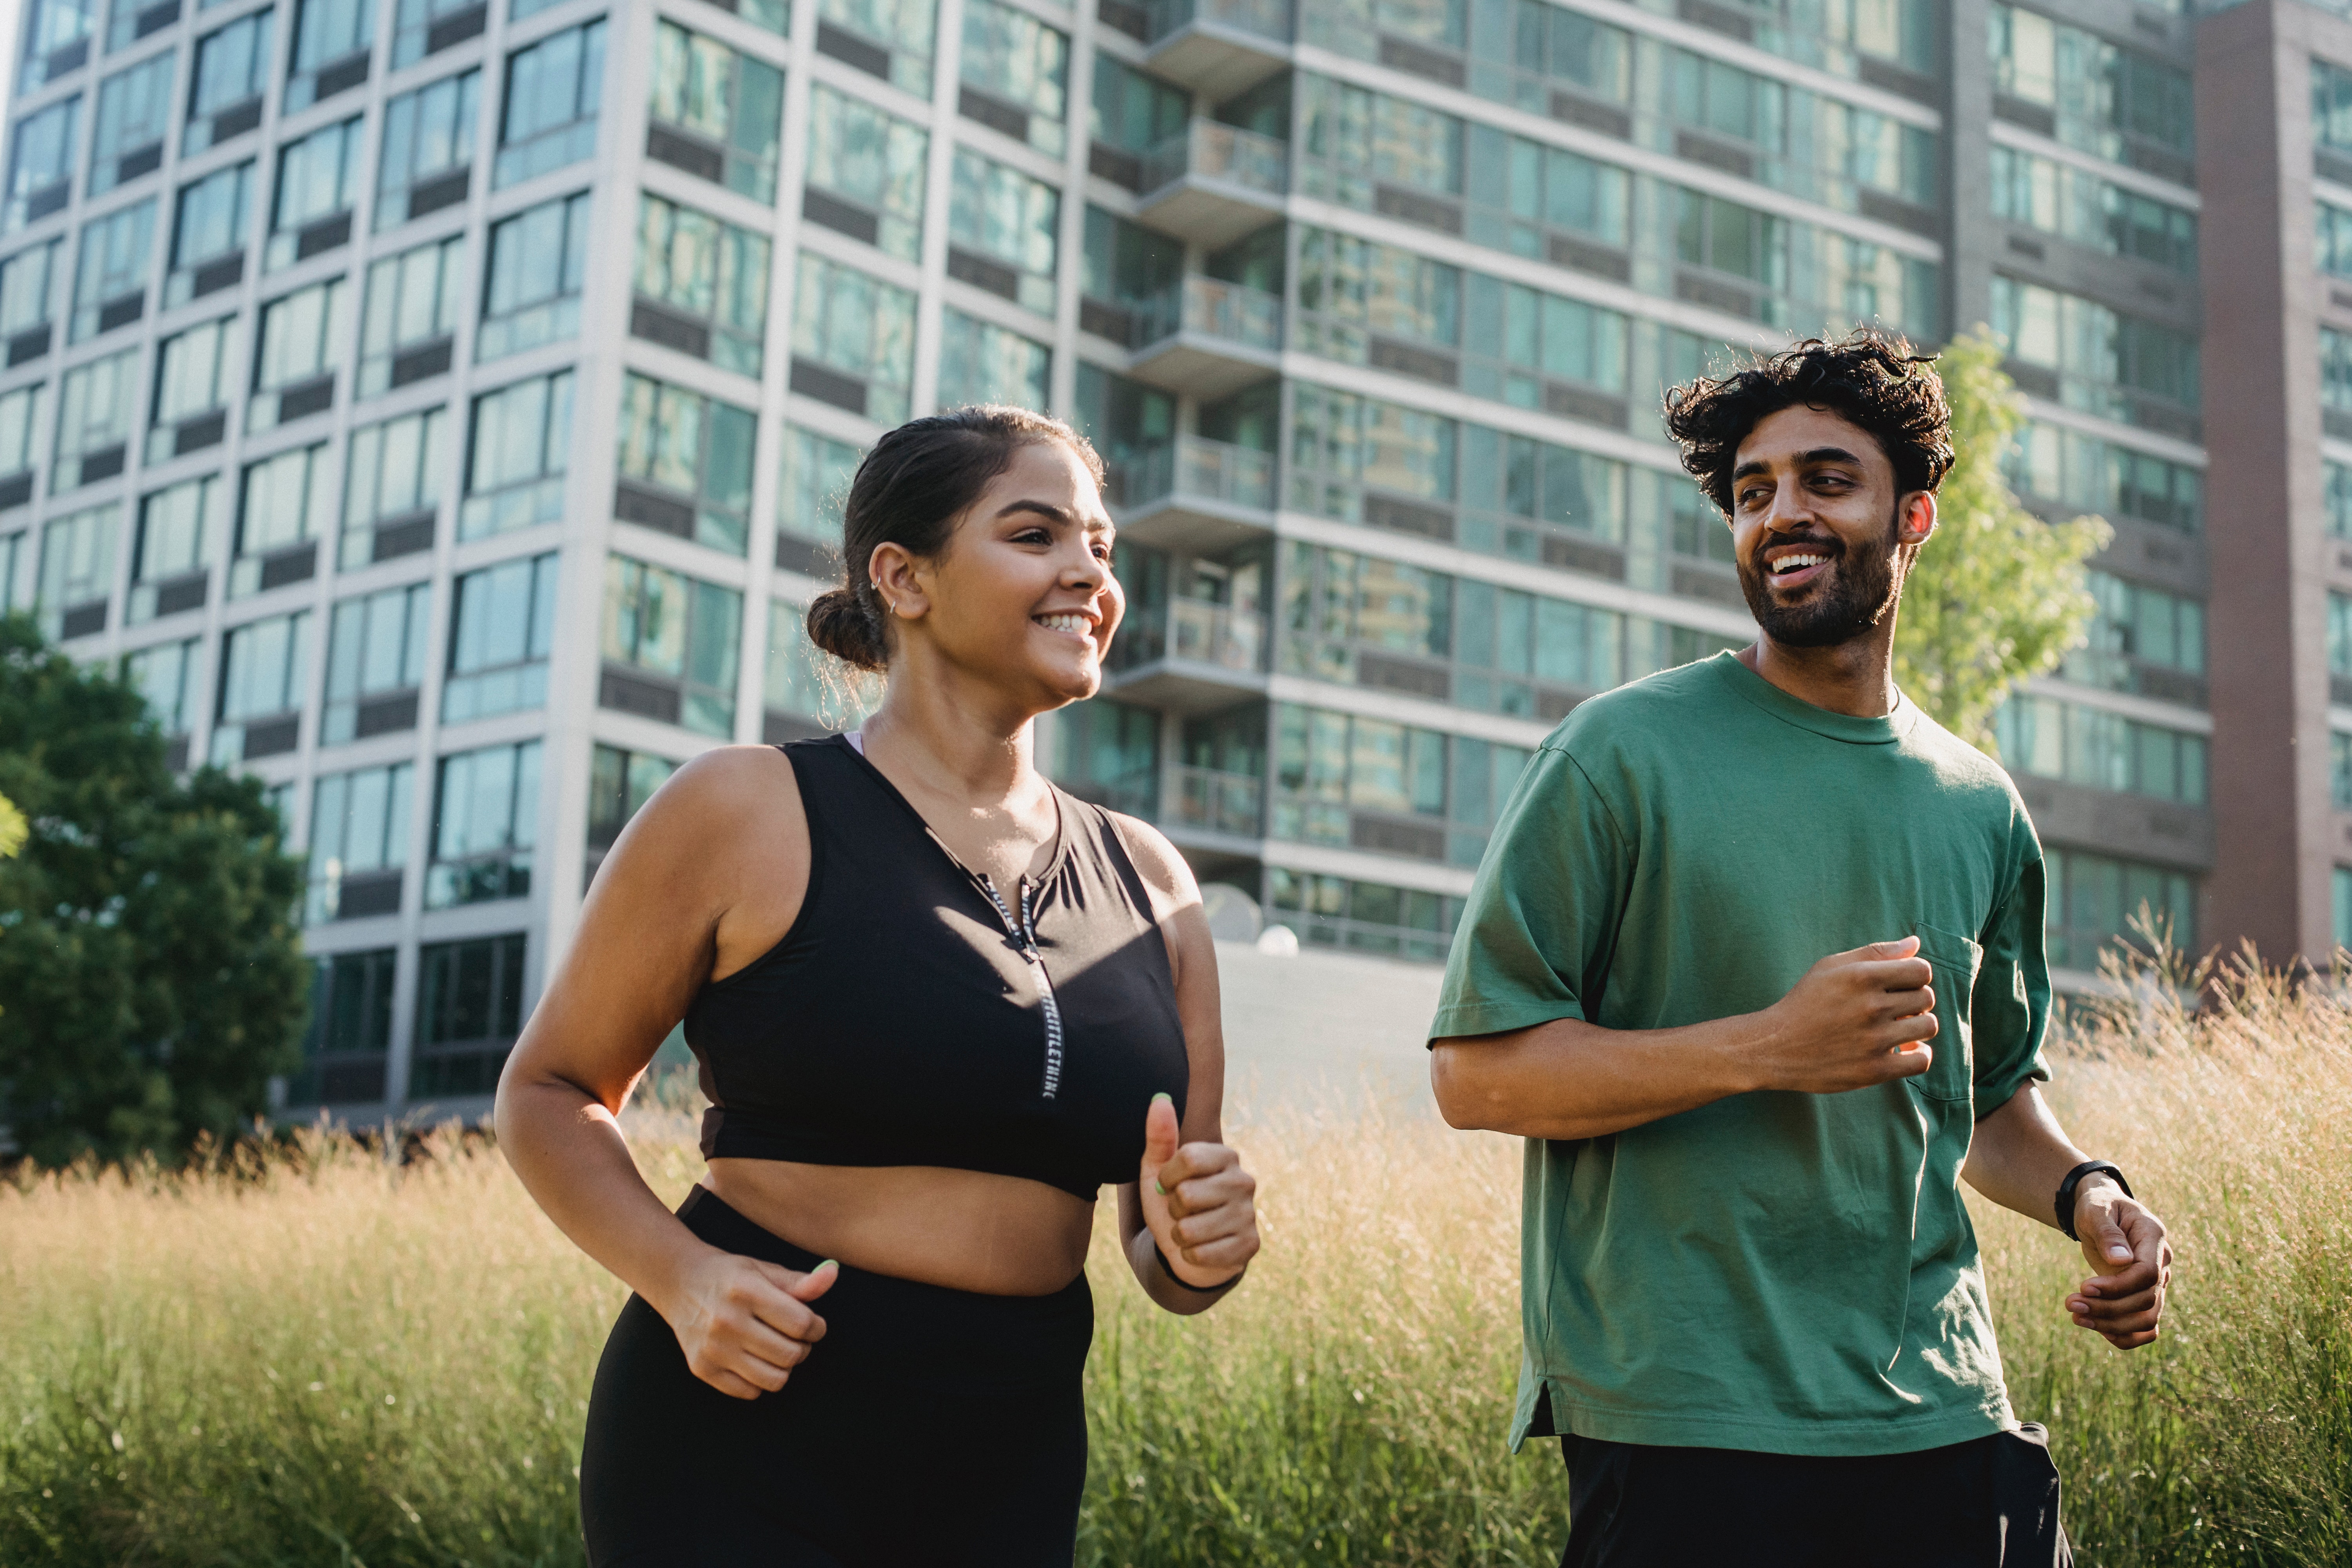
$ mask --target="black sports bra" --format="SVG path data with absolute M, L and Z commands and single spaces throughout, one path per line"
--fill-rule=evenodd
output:
M 1141 879 L 1107 813 L 1055 789 L 1062 826 L 1055 858 L 1042 877 L 1000 891 L 959 863 L 895 787 L 841 736 L 782 746 L 795 773 L 812 843 L 807 896 L 792 928 L 773 949 L 740 971 L 704 986 L 683 1020 L 711 1106 L 703 1121 L 704 1154 L 850 1166 L 929 1165 L 1034 1178 L 1092 1201 L 1099 1186 L 1136 1180 L 1150 1097 L 1167 1091 L 1181 1115 L 1191 1072 L 1165 944 Z

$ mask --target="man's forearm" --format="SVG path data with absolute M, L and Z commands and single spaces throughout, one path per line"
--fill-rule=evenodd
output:
M 2021 1086 L 2008 1102 L 1978 1121 L 1962 1173 L 1971 1187 L 1996 1203 L 2055 1228 L 2054 1195 L 2068 1173 L 2089 1157 L 2065 1134 L 2032 1081 Z
M 1565 1017 L 1507 1034 L 1435 1042 L 1432 1048 L 1432 1084 L 1443 1116 L 1454 1128 L 1565 1141 L 1599 1137 L 1671 1116 L 1759 1087 L 1739 1049 L 1753 1019 L 1742 1016 L 1661 1030 L 1615 1030 Z

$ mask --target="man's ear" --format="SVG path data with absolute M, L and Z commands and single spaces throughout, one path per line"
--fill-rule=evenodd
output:
M 1933 492 L 1922 490 L 1911 493 L 1901 501 L 1896 534 L 1896 543 L 1915 547 L 1925 543 L 1932 535 L 1937 524 L 1936 498 Z

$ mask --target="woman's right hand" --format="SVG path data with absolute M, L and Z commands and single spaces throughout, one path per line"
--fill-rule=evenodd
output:
M 830 1259 L 804 1274 L 758 1259 L 709 1248 L 689 1267 L 657 1308 L 676 1334 L 692 1373 L 726 1394 L 747 1401 L 779 1390 L 825 1332 L 825 1321 L 806 1305 L 823 1296 L 838 1279 L 839 1266 Z

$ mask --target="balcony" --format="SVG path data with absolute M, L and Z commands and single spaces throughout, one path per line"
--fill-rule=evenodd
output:
M 1206 768 L 1179 765 L 1167 769 L 1163 826 L 1190 828 L 1233 838 L 1256 838 L 1263 836 L 1263 783 L 1257 775 L 1227 773 Z
M 1192 437 L 1181 437 L 1114 469 L 1113 503 L 1122 537 L 1139 543 L 1180 553 L 1214 555 L 1271 530 L 1276 501 L 1276 460 L 1273 454 Z
M 1122 626 L 1112 652 L 1113 671 L 1105 693 L 1168 711 L 1192 713 L 1231 707 L 1242 694 L 1264 694 L 1267 623 L 1263 614 L 1177 595 L 1158 609 L 1135 609 Z
M 1151 0 L 1147 8 L 1149 44 L 1144 62 L 1153 73 L 1219 100 L 1232 97 L 1280 70 L 1286 63 L 1294 23 L 1289 0 Z
M 1133 312 L 1131 374 L 1169 390 L 1207 399 L 1217 398 L 1273 374 L 1278 369 L 1283 312 L 1279 295 L 1194 273 L 1171 289 L 1141 302 Z
M 1288 142 L 1204 119 L 1193 119 L 1185 132 L 1154 147 L 1143 159 L 1139 216 L 1151 226 L 1216 249 L 1280 216 L 1288 186 Z

